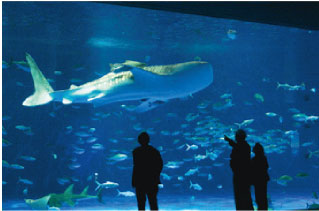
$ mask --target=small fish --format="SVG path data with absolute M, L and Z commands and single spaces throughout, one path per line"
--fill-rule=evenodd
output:
M 95 137 L 89 137 L 86 141 L 86 143 L 93 143 L 97 141 L 97 138 Z
M 176 178 L 180 181 L 183 181 L 184 179 L 184 177 L 183 176 L 179 176 Z
M 201 102 L 197 107 L 199 109 L 206 109 L 208 106 L 210 102 L 208 101 L 203 101 L 205 102 Z
M 287 175 L 285 175 L 281 176 L 278 180 L 287 181 L 291 181 L 294 179 L 292 177 Z
M 57 178 L 57 182 L 62 185 L 69 183 L 70 183 L 70 180 L 67 178 Z
M 222 99 L 232 98 L 232 94 L 230 93 L 226 93 L 222 95 L 219 97 Z
M 261 94 L 257 93 L 255 93 L 254 97 L 258 102 L 263 103 L 264 102 L 264 98 Z
M 212 178 L 213 178 L 211 174 L 208 174 L 208 180 L 212 180 Z
M 262 82 L 268 83 L 269 81 L 270 83 L 270 79 L 265 77 L 263 79 L 262 77 Z
M 283 117 L 281 116 L 279 116 L 279 119 L 278 119 L 280 123 L 283 123 Z
M 74 182 L 78 182 L 81 181 L 77 178 L 73 176 L 72 178 L 71 176 L 71 180 Z
M 313 142 L 306 142 L 300 145 L 303 147 L 307 147 L 313 145 Z
M 269 112 L 265 113 L 265 114 L 270 117 L 274 117 L 278 115 L 277 114 L 273 112 Z
M 92 133 L 96 131 L 96 128 L 90 128 L 89 131 L 90 132 Z
M 26 72 L 30 72 L 30 68 L 29 64 L 25 61 L 13 61 L 12 64 L 15 64 L 17 68 Z
M 306 114 L 302 113 L 297 113 L 298 114 L 294 114 L 292 117 L 294 120 L 304 122 L 306 121 L 308 116 Z
M 23 194 L 26 195 L 28 194 L 28 188 L 26 188 L 23 190 Z
M 18 164 L 11 164 L 10 167 L 14 169 L 21 170 L 25 169 L 23 168 L 25 167 Z
M 214 163 L 213 166 L 218 167 L 224 166 L 224 163 Z
M 21 82 L 16 82 L 16 85 L 22 87 L 25 85 Z
M 122 161 L 126 160 L 128 157 L 126 154 L 122 154 L 121 153 L 117 154 L 109 158 L 111 161 L 119 162 Z
M 20 159 L 22 159 L 26 161 L 34 161 L 37 159 L 31 156 L 20 156 Z
M 171 180 L 171 176 L 168 175 L 164 173 L 159 174 L 162 176 L 164 180 Z
M 180 166 L 185 162 L 179 161 L 168 161 L 167 165 L 166 163 L 165 166 L 166 167 L 171 169 L 175 169 L 180 168 Z
M 33 182 L 27 179 L 25 179 L 19 178 L 18 182 L 23 183 L 27 185 L 33 185 Z
M 84 153 L 85 151 L 85 149 L 76 147 L 74 151 L 72 151 L 76 154 L 80 155 Z
M 141 131 L 142 129 L 141 125 L 142 124 L 138 123 L 133 125 L 133 129 L 137 131 Z
M 16 129 L 24 131 L 29 130 L 32 128 L 27 126 L 21 125 L 16 125 L 15 129 L 16 127 Z
M 300 113 L 300 110 L 299 110 L 295 108 L 289 108 L 288 111 L 292 113 Z
M 53 158 L 56 160 L 57 159 L 57 155 L 56 154 L 52 154 Z
M 83 138 L 92 136 L 92 134 L 84 132 L 85 131 L 79 131 L 81 132 L 76 132 L 75 135 L 80 137 L 84 137 Z
M 111 188 L 115 188 L 119 186 L 119 184 L 114 182 L 108 181 L 104 183 L 100 184 L 102 183 L 99 183 L 96 179 L 95 181 L 97 185 L 98 185 L 95 190 L 96 191 L 101 188 L 103 189 L 103 188 L 107 189 Z
M 189 122 L 194 120 L 199 117 L 199 114 L 189 113 L 188 113 L 185 119 L 185 120 Z
M 205 155 L 197 154 L 199 155 L 194 155 L 194 160 L 197 161 L 203 160 L 207 158 L 207 154 Z
M 103 150 L 104 148 L 105 147 L 101 144 L 97 143 L 91 146 L 91 148 L 95 150 Z
M 316 93 L 316 88 L 311 88 L 310 91 L 314 93 Z
M 35 134 L 30 130 L 32 129 L 23 131 L 23 133 L 29 136 L 31 136 Z
M 193 150 L 197 150 L 198 148 L 198 146 L 193 144 L 194 145 L 190 145 L 186 144 L 187 147 L 186 150 L 187 151 L 191 150 L 189 149 Z
M 161 134 L 165 136 L 170 136 L 171 135 L 170 131 L 163 130 L 162 129 Z
M 218 189 L 222 189 L 223 187 L 221 184 L 217 186 Z
M 188 124 L 181 124 L 181 128 L 185 129 L 186 128 L 190 125 Z
M 234 123 L 240 128 L 245 127 L 249 125 L 254 122 L 254 119 L 247 119 L 249 120 L 245 120 L 241 123 Z
M 132 197 L 136 196 L 134 195 L 136 194 L 130 191 L 120 192 L 117 188 L 118 196 Z
M 310 176 L 309 175 L 309 174 L 302 172 L 299 173 L 295 176 L 298 178 L 302 178 Z
M 188 176 L 194 175 L 194 174 L 199 172 L 198 166 L 197 168 L 191 169 L 190 169 L 183 175 Z
M 62 72 L 60 71 L 54 71 L 54 74 L 57 75 L 62 75 Z
M 199 184 L 195 184 L 190 181 L 190 189 L 193 188 L 194 190 L 201 191 L 202 189 L 202 188 Z
M 69 169 L 74 170 L 81 167 L 82 166 L 78 163 L 71 163 L 73 164 L 69 164 L 68 167 Z
M 167 113 L 167 115 L 165 116 L 172 118 L 176 118 L 177 116 L 177 114 L 175 113 Z

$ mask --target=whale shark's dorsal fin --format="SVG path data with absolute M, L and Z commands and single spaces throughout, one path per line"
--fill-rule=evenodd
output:
M 70 89 L 75 89 L 79 87 L 73 84 L 71 84 L 70 87 Z

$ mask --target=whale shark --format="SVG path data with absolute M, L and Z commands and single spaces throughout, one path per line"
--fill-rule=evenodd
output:
M 91 103 L 95 106 L 99 106 L 116 102 L 139 100 L 143 103 L 137 107 L 136 111 L 144 111 L 152 109 L 159 103 L 165 102 L 171 99 L 187 97 L 209 86 L 213 81 L 213 68 L 208 62 L 200 61 L 193 61 L 168 65 L 160 65 L 148 66 L 143 63 L 128 60 L 123 63 L 110 64 L 111 68 L 109 73 L 97 79 L 78 86 L 72 84 L 69 89 L 54 91 L 30 54 L 26 53 L 26 60 L 30 67 L 34 85 L 34 93 L 23 101 L 22 105 L 27 106 L 37 106 L 46 104 L 53 101 L 62 102 L 63 104 L 84 103 Z

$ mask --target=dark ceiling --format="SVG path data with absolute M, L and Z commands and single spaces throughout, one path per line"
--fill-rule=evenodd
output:
M 243 2 L 239 1 L 216 2 L 210 1 L 188 1 L 184 2 L 180 1 L 179 2 L 173 1 L 124 1 L 126 2 L 118 1 L 116 2 L 97 2 L 99 3 L 114 4 L 124 6 L 146 8 L 150 9 L 177 12 L 181 13 L 194 14 L 213 17 L 231 19 L 277 25 L 287 26 L 301 28 L 311 30 L 319 30 L 319 2 L 313 1 L 300 1 L 296 2 L 270 1 L 266 2 L 248 1 Z

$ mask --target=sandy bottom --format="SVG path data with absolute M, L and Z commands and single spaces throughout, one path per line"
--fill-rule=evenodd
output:
M 167 196 L 159 195 L 158 199 L 159 205 L 159 210 L 234 210 L 235 208 L 233 196 L 205 196 L 197 197 L 178 195 L 173 195 Z M 104 197 L 103 199 L 104 203 L 99 203 L 96 199 L 78 200 L 76 205 L 73 207 L 71 207 L 66 204 L 59 209 L 62 210 L 137 210 L 136 200 L 135 197 Z M 287 210 L 306 209 L 307 203 L 310 204 L 317 201 L 309 196 L 306 197 L 301 195 L 281 195 L 279 194 L 276 196 L 273 195 L 271 201 L 270 208 L 277 210 Z M 8 200 L 2 202 L 2 206 L 3 210 L 32 210 L 23 200 Z M 148 204 L 146 208 L 148 209 Z

